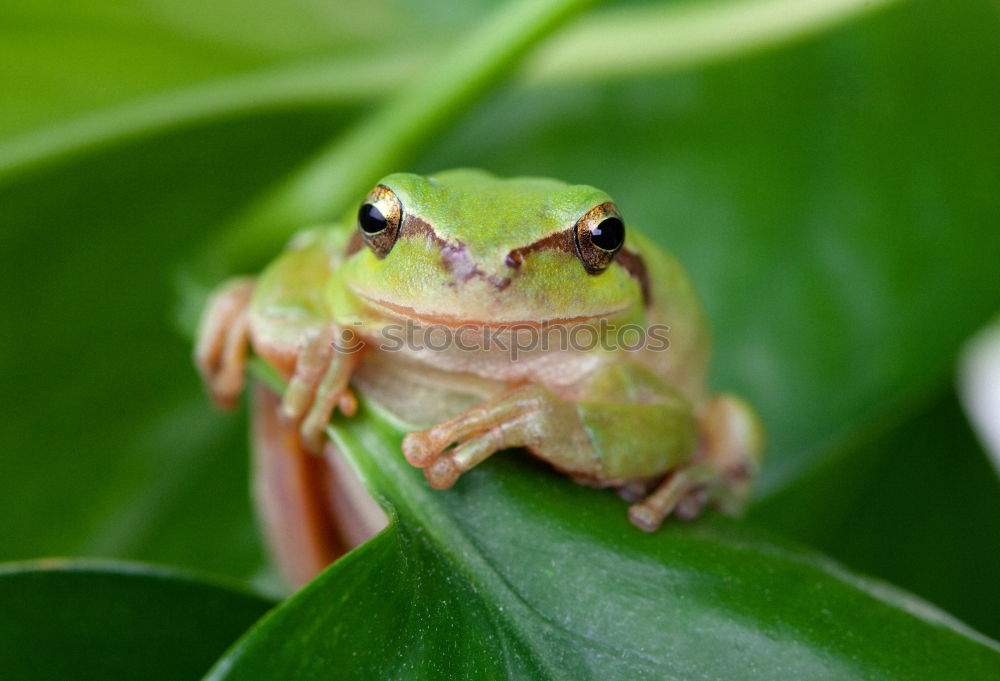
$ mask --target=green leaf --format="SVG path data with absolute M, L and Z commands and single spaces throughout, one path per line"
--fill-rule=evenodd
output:
M 214 659 L 274 604 L 248 593 L 200 581 L 182 573 L 139 565 L 51 561 L 0 565 L 0 677 L 20 681 L 64 679 L 113 681 L 137 679 L 175 681 L 197 678 L 207 670 Z
M 338 118 L 327 113 L 251 120 L 181 132 L 140 145 L 116 148 L 0 188 L 0 267 L 5 287 L 0 316 L 17 322 L 0 324 L 0 402 L 5 417 L 0 421 L 0 560 L 18 560 L 55 555 L 110 557 L 175 565 L 245 578 L 256 575 L 264 564 L 250 507 L 245 424 L 242 414 L 221 415 L 206 400 L 192 365 L 190 344 L 172 330 L 174 264 L 223 216 L 235 210 L 329 135 Z
M 397 519 L 387 530 L 331 568 L 266 618 L 216 665 L 210 680 L 423 678 L 586 679 L 736 678 L 745 679 L 1000 679 L 1000 645 L 975 634 L 923 602 L 880 583 L 861 579 L 826 559 L 762 537 L 717 517 L 685 527 L 674 523 L 654 535 L 644 534 L 626 522 L 625 503 L 610 492 L 590 490 L 508 452 L 463 477 L 452 491 L 433 491 L 400 454 L 401 435 L 372 413 L 335 425 L 336 444 L 372 488 L 385 497 Z
M 6 0 L 0 8 L 0 79 L 7 93 L 17 93 L 0 101 L 0 138 L 66 125 L 163 92 L 208 83 L 218 84 L 292 63 L 302 66 L 319 60 L 349 63 L 363 56 L 386 54 L 386 44 L 395 45 L 417 32 L 429 39 L 466 25 L 482 15 L 484 3 L 468 2 L 457 12 L 428 11 L 417 3 L 401 4 L 374 0 L 331 3 L 314 0 L 290 0 L 278 6 L 262 3 L 250 5 L 229 0 L 207 3 L 184 0 L 150 0 L 139 7 L 109 0 L 95 0 L 70 6 L 57 0 Z M 337 91 L 340 78 L 353 79 L 350 73 L 337 74 L 326 68 L 315 75 L 328 78 L 328 87 Z M 113 127 L 103 128 L 113 136 Z
M 798 483 L 751 509 L 750 520 L 813 546 L 866 573 L 875 574 L 927 598 L 994 638 L 1000 636 L 1000 596 L 1000 581 L 997 576 L 1000 535 L 1000 482 L 967 424 L 953 394 L 866 445 L 845 448 Z
M 64 29 L 49 50 L 38 51 L 36 34 L 29 45 L 15 29 L 5 45 L 12 57 L 0 64 L 0 75 L 16 85 L 20 96 L 14 105 L 0 106 L 0 139 L 14 133 L 14 138 L 0 142 L 0 179 L 104 146 L 186 125 L 262 111 L 350 104 L 396 92 L 427 64 L 426 46 L 393 37 L 395 31 L 420 31 L 423 36 L 469 22 L 481 9 L 464 2 L 461 13 L 453 7 L 393 7 L 390 21 L 376 3 L 314 7 L 307 1 L 294 8 L 285 3 L 278 18 L 265 11 L 259 18 L 240 8 L 212 4 L 203 16 L 177 11 L 167 1 L 159 23 L 152 17 L 116 17 L 115 10 L 90 3 L 73 22 L 73 29 L 88 28 L 72 37 L 86 45 L 88 53 L 99 55 L 104 51 L 88 44 L 98 38 L 106 50 L 110 38 L 116 46 L 108 51 L 121 58 L 121 42 L 140 52 L 125 60 L 51 60 L 50 55 L 64 49 L 81 49 L 79 43 L 67 47 Z M 725 1 L 618 7 L 582 19 L 534 52 L 518 81 L 543 87 L 570 79 L 593 79 L 667 70 L 734 57 L 753 50 L 803 38 L 898 0 L 814 0 L 729 0 Z M 182 42 L 175 31 L 194 28 L 197 35 L 208 34 L 224 45 L 256 48 L 245 66 L 230 50 L 223 56 L 194 41 Z M 114 68 L 118 88 L 74 90 L 80 69 L 88 79 L 108 79 L 101 69 Z M 9 3 L 3 8 L 17 17 L 10 26 L 47 13 L 42 2 L 16 8 Z M 158 59 L 188 49 L 195 52 L 190 73 L 174 60 L 162 65 Z M 330 39 L 317 58 L 305 34 L 330 31 Z M 591 48 L 597 39 L 618 44 L 614 60 Z M 121 63 L 142 71 L 142 76 L 124 81 Z M 378 45 L 365 45 L 374 36 L 365 27 L 380 22 Z M 315 13 L 339 12 L 332 22 L 313 22 Z M 292 35 L 295 39 L 282 49 L 272 44 Z M 261 59 L 281 53 L 282 60 Z M 239 11 L 239 21 L 232 21 L 232 11 Z M 308 32 L 292 25 L 309 25 Z
M 790 42 L 801 41 L 863 15 L 893 4 L 899 0 L 708 0 L 702 1 L 625 4 L 587 15 L 546 43 L 530 57 L 525 66 L 523 74 L 529 84 L 549 85 L 561 82 L 629 77 L 638 74 L 654 74 L 684 67 L 703 66 Z M 594 49 L 601 44 L 614 46 L 613 50 Z

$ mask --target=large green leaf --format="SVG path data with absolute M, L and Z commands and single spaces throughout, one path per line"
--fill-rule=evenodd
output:
M 834 555 L 852 568 L 875 574 L 947 607 L 950 612 L 994 638 L 1000 636 L 1000 581 L 996 578 L 1000 559 L 1000 484 L 980 446 L 968 428 L 953 394 L 866 445 L 845 448 L 800 482 L 751 509 L 750 519 Z
M 101 0 L 70 4 L 53 0 L 6 0 L 0 8 L 0 77 L 5 93 L 16 93 L 0 101 L 0 139 L 44 130 L 72 145 L 73 139 L 60 137 L 65 131 L 85 133 L 92 116 L 170 91 L 208 82 L 224 87 L 225 80 L 293 63 L 356 61 L 359 56 L 377 55 L 417 32 L 429 40 L 480 18 L 484 2 L 466 2 L 460 10 L 447 12 L 437 3 L 393 3 L 373 0 L 330 3 L 317 0 L 290 0 L 278 5 L 226 1 L 206 3 L 189 0 L 146 0 L 138 4 Z M 338 90 L 337 78 L 352 79 L 350 74 L 321 69 L 315 76 L 326 79 L 327 88 Z M 202 91 L 203 97 L 212 98 L 212 91 Z M 34 139 L 34 144 L 45 145 L 45 139 Z
M 328 135 L 337 119 L 328 114 L 259 120 L 182 132 L 136 147 L 121 147 L 0 188 L 0 265 L 5 287 L 0 309 L 0 366 L 3 418 L 0 422 L 0 561 L 53 555 L 106 556 L 178 565 L 245 577 L 256 574 L 262 563 L 248 497 L 246 438 L 242 416 L 221 416 L 206 402 L 191 364 L 191 346 L 173 332 L 171 320 L 175 299 L 171 278 L 172 264 L 217 221 L 247 199 Z
M 804 679 L 1000 679 L 1000 645 L 974 634 L 918 599 L 853 575 L 828 560 L 758 536 L 719 518 L 648 535 L 627 524 L 624 503 L 611 492 L 586 489 L 551 471 L 504 453 L 466 476 L 447 492 L 433 491 L 399 453 L 401 435 L 373 414 L 336 424 L 336 442 L 370 486 L 387 499 L 396 520 L 387 530 L 334 566 L 265 619 L 216 665 L 211 680 L 424 678 L 503 679 Z
M 67 11 L 43 1 L 6 3 L 0 11 L 6 33 L 0 76 L 19 96 L 0 102 L 0 180 L 89 150 L 177 127 L 256 111 L 350 103 L 375 98 L 392 99 L 438 50 L 435 34 L 458 34 L 481 15 L 484 3 L 467 2 L 457 7 L 433 0 L 386 7 L 377 2 L 324 4 L 308 0 L 283 4 L 280 10 L 223 3 L 193 4 L 179 0 L 150 0 L 151 10 L 140 14 L 122 5 L 93 2 Z M 727 0 L 723 2 L 695 2 L 621 6 L 581 20 L 532 55 L 519 80 L 534 85 L 656 71 L 714 61 L 788 41 L 801 40 L 828 27 L 899 0 Z M 613 60 L 592 47 L 599 40 L 618 44 Z M 113 81 L 114 87 L 90 87 L 95 82 Z M 406 40 L 417 33 L 421 41 Z
M 46 561 L 46 562 L 0 565 L 0 678 L 21 681 L 51 681 L 55 679 L 130 681 L 137 679 L 175 681 L 199 678 L 228 646 L 274 604 L 247 593 L 196 580 L 180 573 L 138 565 Z

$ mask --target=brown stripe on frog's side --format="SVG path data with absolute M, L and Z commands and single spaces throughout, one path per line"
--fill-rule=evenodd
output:
M 416 216 L 404 215 L 398 238 L 405 238 L 419 236 L 423 236 L 433 241 L 440 247 L 445 246 L 445 241 L 438 236 L 427 222 Z M 365 246 L 364 239 L 356 228 L 345 249 L 345 257 L 349 257 L 360 251 Z
M 508 266 L 515 269 L 521 268 L 525 257 L 533 253 L 545 250 L 553 250 L 576 254 L 575 227 L 553 233 L 526 246 L 511 250 L 504 260 Z M 648 307 L 651 302 L 651 288 L 647 268 L 640 254 L 625 247 L 615 255 L 615 259 L 640 286 L 644 305 Z M 600 275 L 599 271 L 594 276 Z
M 405 215 L 401 229 L 400 238 L 412 238 L 422 236 L 430 240 L 440 247 L 446 246 L 446 241 L 436 234 L 432 226 L 420 217 L 413 215 Z
M 364 246 L 364 241 L 359 232 L 356 228 L 348 241 L 344 253 L 345 258 L 348 258 L 361 250 Z
M 553 250 L 571 253 L 575 252 L 574 233 L 574 227 L 553 233 L 526 246 L 520 247 L 509 252 L 505 258 L 505 264 L 510 267 L 516 269 L 522 265 L 525 257 L 535 252 L 546 250 Z
M 649 307 L 651 303 L 651 287 L 647 268 L 643 259 L 639 253 L 623 247 L 616 255 L 615 259 L 628 273 L 632 277 L 639 283 L 642 295 L 644 306 Z

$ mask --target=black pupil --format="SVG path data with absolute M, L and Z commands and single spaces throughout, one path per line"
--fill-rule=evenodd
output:
M 359 208 L 358 219 L 361 229 L 368 234 L 374 234 L 384 230 L 387 226 L 387 220 L 376 206 L 372 204 L 366 203 Z
M 619 218 L 609 217 L 600 222 L 591 232 L 591 239 L 594 245 L 606 251 L 613 251 L 619 248 L 622 244 L 624 240 L 624 227 L 623 223 Z

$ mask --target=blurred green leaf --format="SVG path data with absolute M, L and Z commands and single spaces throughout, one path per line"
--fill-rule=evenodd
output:
M 642 3 L 621 3 L 583 17 L 535 51 L 524 66 L 522 77 L 530 84 L 547 86 L 557 82 L 599 80 L 658 73 L 683 67 L 702 66 L 768 48 L 813 37 L 840 24 L 899 2 L 894 0 L 689 0 L 676 2 Z M 613 46 L 613 49 L 594 49 L 599 45 Z
M 466 3 L 447 12 L 435 2 L 356 1 L 331 3 L 318 0 L 290 0 L 277 5 L 262 3 L 250 5 L 229 0 L 206 3 L 172 0 L 146 0 L 140 4 L 100 0 L 70 4 L 53 0 L 6 0 L 0 8 L 0 79 L 6 93 L 17 93 L 0 102 L 0 138 L 46 127 L 172 89 L 246 74 L 294 62 L 339 59 L 349 62 L 361 56 L 384 54 L 386 45 L 396 45 L 418 33 L 430 40 L 478 19 L 488 4 L 487 0 Z
M 415 30 L 415 20 L 382 22 L 379 45 L 345 50 L 356 41 L 363 42 L 372 35 L 360 29 L 382 11 L 366 2 L 366 12 L 350 11 L 351 22 L 338 22 L 338 29 L 353 26 L 355 32 L 315 57 L 300 31 L 296 33 L 296 57 L 273 61 L 255 52 L 256 67 L 236 69 L 236 55 L 198 55 L 193 63 L 210 66 L 205 73 L 169 70 L 162 80 L 143 70 L 161 67 L 156 56 L 141 53 L 124 62 L 109 59 L 120 82 L 122 62 L 142 72 L 136 92 L 128 88 L 74 90 L 79 77 L 63 63 L 33 49 L 23 55 L 25 24 L 42 19 L 46 7 L 35 3 L 27 7 L 4 6 L 13 19 L 7 77 L 18 86 L 19 98 L 0 104 L 0 181 L 101 147 L 184 126 L 264 111 L 354 104 L 374 98 L 397 99 L 396 93 L 425 68 L 433 51 L 426 40 L 417 48 L 411 41 L 401 50 L 385 28 Z M 616 7 L 582 18 L 534 51 L 516 81 L 541 87 L 569 80 L 592 80 L 669 70 L 711 62 L 805 38 L 844 21 L 894 3 L 899 0 L 720 0 Z M 171 32 L 198 22 L 198 29 L 225 44 L 246 42 L 226 39 L 233 27 L 255 27 L 255 21 L 240 7 L 241 22 L 211 24 L 228 18 L 233 9 L 215 3 L 205 18 L 185 12 L 179 26 L 160 26 L 148 16 L 115 16 L 114 8 L 103 12 L 93 5 L 71 25 L 74 39 L 85 42 L 99 37 L 103 46 L 120 57 L 117 32 L 126 32 L 128 46 L 143 50 L 178 37 Z M 479 14 L 473 3 L 465 3 L 466 12 L 448 11 L 420 30 L 426 36 Z M 254 37 L 265 43 L 285 35 L 272 16 L 263 16 L 267 28 Z M 110 65 L 83 60 L 81 64 L 91 79 Z M 614 58 L 592 48 L 597 41 L 617 44 Z M 283 5 L 282 20 L 309 19 L 310 11 L 300 17 Z M 93 94 L 112 103 L 91 111 Z M 294 226 L 309 219 L 304 205 Z M 164 2 L 167 17 L 173 14 L 175 1 Z M 210 68 L 233 62 L 232 72 Z M 150 39 L 133 45 L 135 33 Z M 426 22 L 433 13 L 422 11 L 418 19 Z M 58 79 L 60 85 L 45 84 L 46 77 Z M 269 57 L 275 51 L 255 46 Z M 168 51 L 194 47 L 171 45 Z M 198 19 L 209 19 L 210 26 L 201 26 Z M 25 61 L 35 70 L 22 71 Z M 117 102 L 131 94 L 134 101 Z
M 956 392 L 972 427 L 982 445 L 994 471 L 1000 476 L 1000 315 L 968 341 L 963 348 L 956 369 Z
M 752 534 L 718 518 L 646 535 L 626 522 L 626 504 L 611 492 L 584 488 L 543 467 L 515 460 L 514 452 L 498 456 L 463 477 L 452 491 L 435 491 L 400 455 L 401 434 L 372 414 L 334 424 L 336 443 L 372 489 L 386 498 L 397 519 L 386 531 L 335 565 L 266 618 L 216 665 L 211 680 L 424 678 L 585 679 L 739 678 L 744 679 L 1000 679 L 1000 646 L 969 631 L 925 603 L 882 584 L 860 579 L 829 561 Z
M 175 681 L 199 678 L 231 643 L 274 605 L 251 594 L 199 581 L 180 573 L 138 565 L 48 562 L 0 565 L 0 677 L 20 681 L 51 681 L 55 679 L 122 681 L 137 679 Z
M 980 446 L 968 428 L 954 395 L 949 396 L 870 443 L 845 449 L 794 486 L 752 509 L 750 519 L 792 538 L 805 541 L 861 571 L 876 574 L 946 607 L 952 613 L 994 638 L 1000 636 L 1000 582 L 1000 484 Z
M 430 70 L 402 81 L 380 110 L 330 144 L 237 219 L 218 242 L 205 250 L 209 264 L 199 266 L 207 273 L 240 271 L 276 248 L 303 225 L 338 218 L 365 188 L 422 147 L 483 93 L 535 43 L 593 0 L 547 0 L 543 2 L 510 1 L 473 31 L 469 31 Z M 583 19 L 532 55 L 523 69 L 529 83 L 561 82 L 716 61 L 732 55 L 801 38 L 894 1 L 861 2 L 855 0 L 732 0 L 725 2 L 695 2 L 646 7 L 620 8 Z M 594 45 L 603 42 L 618 46 L 612 52 L 594 51 Z
M 263 563 L 250 510 L 245 427 L 242 416 L 219 415 L 206 401 L 191 363 L 191 346 L 172 331 L 172 315 L 176 301 L 171 279 L 174 264 L 211 228 L 327 137 L 339 119 L 328 112 L 258 119 L 192 130 L 99 154 L 0 188 L 0 265 L 6 293 L 0 301 L 0 316 L 13 322 L 0 324 L 0 369 L 4 418 L 0 421 L 0 561 L 58 555 L 112 557 L 178 565 L 243 577 L 256 575 Z

